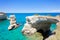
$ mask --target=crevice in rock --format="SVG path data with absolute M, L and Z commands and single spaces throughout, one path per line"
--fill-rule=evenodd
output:
M 42 33 L 43 39 L 44 40 L 50 36 L 56 34 L 54 31 L 53 34 L 51 30 L 47 30 L 45 33 L 43 30 L 39 30 L 36 32 Z

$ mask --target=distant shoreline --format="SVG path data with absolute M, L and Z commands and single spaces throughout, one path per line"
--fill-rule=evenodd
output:
M 7 14 L 11 14 L 9 15 L 14 14 L 25 15 L 29 15 L 27 16 L 32 15 L 36 15 L 34 14 L 42 15 L 53 16 L 55 16 L 60 15 L 60 13 L 5 13 Z

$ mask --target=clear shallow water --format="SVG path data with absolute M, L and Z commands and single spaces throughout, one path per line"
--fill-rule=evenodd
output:
M 19 13 L 15 14 L 16 16 L 17 23 L 19 23 L 24 24 L 22 25 L 16 29 L 9 31 L 8 32 L 9 21 L 8 20 L 2 21 L 0 21 L 0 40 L 27 40 L 27 37 L 24 35 L 23 35 L 21 31 L 22 29 L 26 20 L 25 17 L 31 15 L 35 15 L 32 13 L 33 14 L 28 13 L 30 14 L 26 14 L 22 13 L 24 14 L 17 14 Z M 51 30 L 52 30 L 56 29 L 56 25 L 54 24 L 51 25 Z M 50 14 L 53 16 L 58 15 L 56 14 L 52 14 L 54 13 Z M 42 15 L 48 15 L 46 14 L 39 14 Z M 9 14 L 11 13 L 7 14 L 7 16 L 11 15 Z

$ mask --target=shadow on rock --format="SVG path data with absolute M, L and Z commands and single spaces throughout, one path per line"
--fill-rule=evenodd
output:
M 56 34 L 54 31 L 53 34 L 51 30 L 49 30 L 45 32 L 43 30 L 39 30 L 36 32 L 42 33 L 43 37 L 43 40 L 44 40 L 50 36 Z

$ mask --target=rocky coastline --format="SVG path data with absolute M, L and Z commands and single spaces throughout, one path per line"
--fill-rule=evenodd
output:
M 60 21 L 59 21 L 60 19 L 59 19 L 60 17 L 58 19 L 57 16 L 56 17 L 52 17 L 52 16 L 50 17 L 50 16 L 40 16 L 40 15 L 36 16 L 34 15 L 34 16 L 28 16 L 26 17 L 26 22 L 22 30 L 23 34 L 25 34 L 26 35 L 27 34 L 27 35 L 34 35 L 37 32 L 41 33 L 41 34 L 43 38 L 42 38 L 42 40 L 54 40 L 53 38 L 55 38 L 55 40 L 58 40 L 58 39 L 60 40 L 59 38 L 60 36 L 58 34 L 60 34 L 60 33 L 58 33 L 59 31 L 58 31 L 58 27 L 60 27 L 59 23 L 60 24 Z M 57 25 L 57 29 L 55 31 L 52 32 L 52 31 L 50 31 L 50 26 L 51 26 L 51 24 L 56 24 Z M 58 37 L 57 39 L 56 37 Z M 33 28 L 33 29 L 32 28 Z M 59 28 L 60 29 L 60 28 Z M 33 33 L 32 33 L 33 32 Z M 57 36 L 58 35 L 58 36 Z M 59 37 L 58 37 L 59 36 Z

